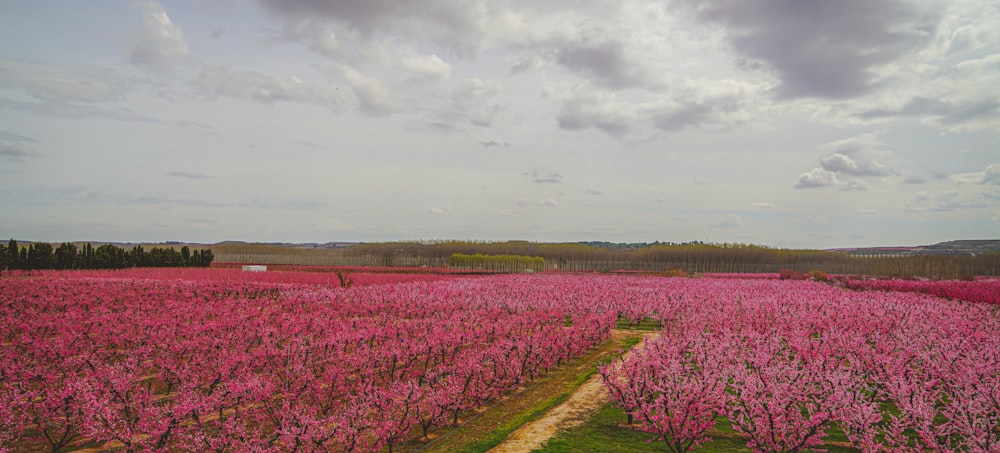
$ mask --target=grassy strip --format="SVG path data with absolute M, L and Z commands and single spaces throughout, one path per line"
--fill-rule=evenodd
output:
M 623 453 L 670 452 L 664 442 L 653 440 L 653 434 L 643 432 L 623 424 L 626 419 L 624 412 L 612 403 L 607 403 L 590 420 L 582 425 L 562 432 L 542 447 L 533 451 L 541 453 L 599 453 L 612 451 Z M 753 451 L 746 446 L 746 439 L 731 428 L 728 420 L 720 418 L 716 425 L 716 431 L 711 434 L 712 441 L 704 444 L 693 451 L 709 453 L 741 453 Z M 858 452 L 859 450 L 838 445 L 827 445 L 820 448 L 832 453 Z M 841 433 L 831 431 L 827 441 L 840 442 L 846 440 Z
M 504 424 L 488 433 L 484 438 L 470 444 L 465 445 L 462 449 L 458 450 L 459 453 L 474 453 L 485 452 L 503 442 L 509 435 L 522 426 L 539 418 L 549 410 L 566 401 L 572 392 L 571 390 L 562 393 L 556 397 L 541 402 L 526 412 L 521 413 L 508 418 Z M 581 383 L 571 388 L 574 389 L 583 383 Z M 593 373 L 586 373 L 588 377 Z
M 607 342 L 583 357 L 555 371 L 545 380 L 489 410 L 461 427 L 447 434 L 440 441 L 426 446 L 420 453 L 449 452 L 472 453 L 484 452 L 500 444 L 513 432 L 525 424 L 538 419 L 551 409 L 566 401 L 575 390 L 582 385 L 596 373 L 598 365 L 612 360 L 621 349 L 628 349 L 642 341 L 640 332 L 629 332 L 629 336 L 617 342 Z

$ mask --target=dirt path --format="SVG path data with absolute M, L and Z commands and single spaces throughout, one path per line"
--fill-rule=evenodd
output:
M 571 395 L 565 402 L 553 408 L 540 418 L 521 427 L 512 433 L 504 442 L 490 450 L 489 453 L 527 453 L 542 446 L 559 431 L 580 425 L 586 421 L 605 403 L 609 401 L 609 396 L 604 386 L 600 374 L 596 374 L 575 391 Z M 658 332 L 652 332 L 643 335 L 644 339 L 658 336 Z M 617 330 L 614 334 L 620 334 Z

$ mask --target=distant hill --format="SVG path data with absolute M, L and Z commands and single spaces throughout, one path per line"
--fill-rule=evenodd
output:
M 855 255 L 976 255 L 986 252 L 1000 252 L 1000 239 L 987 239 L 983 240 L 956 240 L 937 243 L 932 245 L 916 246 L 865 247 L 861 248 L 845 248 L 829 249 L 829 251 L 844 252 Z

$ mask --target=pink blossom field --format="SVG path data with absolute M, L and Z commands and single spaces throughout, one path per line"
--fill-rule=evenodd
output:
M 964 282 L 938 283 L 956 289 L 938 296 L 902 288 L 875 286 L 856 291 L 814 281 L 767 278 L 670 278 L 632 275 L 562 274 L 467 276 L 351 273 L 355 284 L 345 289 L 335 274 L 286 271 L 247 274 L 231 269 L 137 269 L 120 271 L 44 271 L 0 277 L 0 451 L 118 448 L 134 451 L 384 451 L 432 431 L 453 426 L 462 417 L 606 341 L 617 320 L 654 320 L 663 330 L 631 355 L 600 368 L 614 401 L 630 415 L 637 427 L 679 452 L 710 442 L 715 423 L 726 417 L 753 451 L 799 451 L 823 446 L 825 431 L 836 426 L 861 451 L 949 451 L 996 452 L 1000 446 L 1000 304 L 975 295 L 1000 287 L 996 280 L 975 281 L 987 290 L 967 289 Z

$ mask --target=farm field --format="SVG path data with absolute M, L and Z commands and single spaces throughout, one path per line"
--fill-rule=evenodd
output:
M 668 278 L 648 275 L 558 274 L 463 276 L 422 273 L 407 274 L 280 271 L 247 274 L 235 269 L 161 269 L 110 271 L 41 271 L 3 276 L 0 285 L 0 451 L 412 451 L 482 413 L 481 409 L 535 384 L 560 367 L 607 344 L 614 327 L 659 326 L 659 336 L 598 368 L 614 401 L 594 418 L 621 417 L 615 425 L 661 451 L 713 450 L 713 445 L 738 444 L 746 451 L 803 451 L 825 447 L 871 451 L 999 451 L 1000 443 L 1000 309 L 997 280 L 935 283 L 952 291 L 869 285 L 856 291 L 812 281 L 769 278 Z

